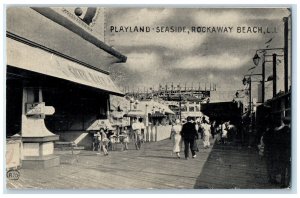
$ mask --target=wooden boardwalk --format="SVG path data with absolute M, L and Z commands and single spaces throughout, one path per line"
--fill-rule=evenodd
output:
M 163 141 L 148 143 L 144 143 L 141 150 L 136 151 L 130 143 L 128 151 L 111 151 L 107 157 L 92 151 L 82 151 L 76 155 L 72 155 L 67 151 L 57 151 L 56 153 L 61 156 L 61 165 L 57 167 L 41 170 L 20 169 L 20 180 L 8 180 L 7 185 L 7 189 L 195 189 L 226 189 L 230 188 L 247 189 L 251 189 L 255 188 L 262 189 L 278 188 L 279 187 L 267 183 L 267 179 L 265 163 L 259 157 L 256 151 L 247 148 L 219 145 L 215 144 L 212 148 L 204 149 L 202 143 L 200 143 L 200 149 L 195 159 L 184 160 L 182 151 L 181 153 L 182 159 L 175 158 L 175 155 L 171 155 L 172 145 L 172 141 L 168 139 Z

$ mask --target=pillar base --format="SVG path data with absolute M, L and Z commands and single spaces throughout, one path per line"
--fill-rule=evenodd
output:
M 22 168 L 33 169 L 42 169 L 60 165 L 60 160 L 59 156 L 57 156 L 53 155 L 54 151 L 54 141 L 58 140 L 60 136 L 56 135 L 51 135 L 53 136 L 37 137 L 24 137 L 22 138 L 23 142 L 23 153 Z
M 22 168 L 27 169 L 45 169 L 51 167 L 57 166 L 60 165 L 60 160 L 59 156 L 51 155 L 47 156 L 39 156 L 37 157 L 33 156 L 29 157 L 24 157 L 24 159 L 22 161 Z

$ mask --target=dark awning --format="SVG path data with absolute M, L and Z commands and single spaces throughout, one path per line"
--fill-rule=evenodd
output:
M 150 116 L 152 117 L 161 118 L 166 116 L 162 113 L 160 112 L 159 112 L 156 112 Z

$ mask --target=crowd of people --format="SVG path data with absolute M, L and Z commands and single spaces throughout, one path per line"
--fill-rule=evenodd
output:
M 265 129 L 260 139 L 260 142 L 258 146 L 259 154 L 261 157 L 265 157 L 267 164 L 268 177 L 270 183 L 279 184 L 283 187 L 289 187 L 290 183 L 291 169 L 291 135 L 290 120 L 273 117 L 270 117 L 265 124 Z
M 225 144 L 228 143 L 228 138 L 235 127 L 228 122 L 217 124 L 216 121 L 210 122 L 209 117 L 205 116 L 195 119 L 195 120 L 191 117 L 188 117 L 186 121 L 185 120 L 181 121 L 177 119 L 172 125 L 170 137 L 174 142 L 173 151 L 179 159 L 180 157 L 180 152 L 184 143 L 184 154 L 186 159 L 190 158 L 189 157 L 189 149 L 191 152 L 192 158 L 196 158 L 196 152 L 200 150 L 196 140 L 203 139 L 204 150 L 210 147 L 210 138 L 216 138 L 217 142 Z M 104 156 L 108 156 L 109 150 L 115 150 L 116 143 L 120 143 L 122 145 L 121 150 L 128 150 L 128 144 L 131 140 L 134 143 L 136 150 L 140 150 L 145 138 L 145 126 L 142 118 L 133 118 L 130 128 L 124 127 L 119 128 L 118 133 L 112 131 L 104 127 L 99 129 L 100 130 L 93 134 L 92 150 L 100 152 L 102 149 Z
M 128 150 L 128 144 L 130 141 L 130 139 L 132 139 L 135 145 L 136 150 L 140 150 L 142 145 L 143 142 L 144 144 L 145 126 L 143 122 L 143 118 L 133 118 L 133 122 L 131 126 L 132 132 L 129 131 L 127 127 L 124 127 L 120 128 L 119 133 L 114 132 L 106 127 L 101 128 L 93 135 L 92 148 L 93 151 L 98 151 L 102 150 L 104 154 L 104 156 L 107 156 L 109 150 L 114 150 L 115 143 L 119 143 L 122 145 L 122 149 L 123 151 Z
M 203 116 L 202 118 L 198 118 L 195 120 L 191 117 L 187 117 L 187 122 L 181 122 L 177 119 L 173 125 L 171 131 L 170 139 L 174 140 L 173 141 L 173 152 L 176 153 L 177 158 L 180 158 L 180 151 L 184 142 L 184 151 L 185 159 L 189 159 L 189 154 L 191 151 L 192 158 L 196 158 L 196 152 L 199 151 L 199 147 L 197 143 L 198 138 L 203 140 L 204 149 L 210 148 L 210 138 L 214 138 L 219 137 L 218 141 L 221 143 L 227 142 L 229 132 L 228 131 L 236 133 L 236 131 L 234 131 L 235 127 L 231 125 L 229 121 L 222 124 L 216 125 L 216 121 L 210 122 L 209 117 Z
M 198 141 L 203 140 L 203 148 L 206 149 L 210 147 L 210 138 L 215 139 L 217 144 L 234 144 L 237 138 L 236 137 L 239 133 L 239 132 L 236 126 L 230 123 L 230 121 L 222 122 L 210 121 L 208 116 L 204 116 L 195 120 L 191 117 L 188 117 L 186 121 L 175 120 L 171 129 L 170 138 L 173 142 L 173 147 L 172 152 L 175 153 L 177 158 L 181 158 L 180 153 L 183 149 L 185 159 L 189 159 L 191 153 L 192 158 L 196 158 L 196 152 L 199 151 Z M 291 132 L 289 120 L 271 118 L 265 123 L 265 127 L 258 143 L 258 151 L 259 155 L 265 158 L 267 163 L 267 169 L 270 183 L 279 183 L 283 186 L 287 186 L 290 179 L 291 159 Z M 102 128 L 94 134 L 93 143 L 93 151 L 98 151 L 102 150 L 105 156 L 107 156 L 109 150 L 114 150 L 115 143 L 121 143 L 123 151 L 128 150 L 128 144 L 131 140 L 134 144 L 136 150 L 140 150 L 144 142 L 145 134 L 145 126 L 143 122 L 143 118 L 133 118 L 131 128 L 124 127 L 116 134 L 109 130 Z

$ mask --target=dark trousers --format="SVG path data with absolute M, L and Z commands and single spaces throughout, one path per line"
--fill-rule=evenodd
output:
M 194 146 L 195 140 L 193 139 L 184 139 L 184 145 L 185 149 L 184 147 L 185 158 L 189 157 L 189 147 L 190 149 L 193 157 L 195 154 Z

